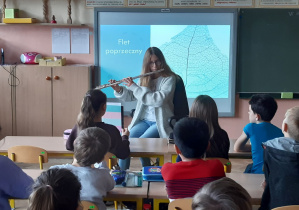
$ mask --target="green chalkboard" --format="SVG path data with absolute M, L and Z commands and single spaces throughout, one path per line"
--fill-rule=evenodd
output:
M 299 93 L 299 9 L 241 9 L 239 15 L 237 73 L 237 89 L 239 93 L 271 93 L 290 92 Z

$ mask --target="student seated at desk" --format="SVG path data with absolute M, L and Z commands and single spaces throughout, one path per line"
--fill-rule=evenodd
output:
M 192 210 L 217 210 L 221 209 L 222 210 L 251 210 L 252 208 L 251 202 L 251 198 L 248 192 L 239 184 L 233 180 L 227 177 L 225 177 L 209 183 L 204 186 L 197 192 L 193 198 L 192 205 Z
M 32 187 L 32 192 L 29 199 L 29 205 L 28 210 L 52 210 L 56 209 L 71 210 L 82 210 L 80 203 L 80 195 L 81 185 L 78 179 L 70 170 L 66 169 L 59 169 L 55 168 L 43 172 L 37 179 Z
M 70 170 L 78 177 L 80 181 L 82 186 L 81 195 L 81 200 L 89 201 L 96 204 L 100 210 L 107 209 L 103 201 L 103 197 L 106 196 L 107 192 L 113 189 L 115 185 L 115 182 L 103 160 L 106 153 L 107 153 L 110 146 L 110 137 L 107 132 L 100 128 L 95 127 L 91 127 L 85 129 L 80 132 L 78 136 L 74 142 L 74 160 L 72 164 L 60 165 L 50 167 L 53 168 L 65 168 Z M 98 162 L 102 162 L 101 167 L 97 168 L 93 167 L 95 163 L 100 163 Z
M 299 120 L 299 106 L 287 110 L 282 126 L 284 137 L 276 138 L 263 143 L 264 151 L 264 166 L 266 185 L 262 198 L 261 206 L 260 210 L 271 209 L 282 206 L 295 205 L 299 205 L 299 199 L 298 195 L 299 191 Z
M 281 129 L 270 123 L 275 114 L 277 110 L 277 104 L 275 100 L 270 95 L 264 94 L 259 94 L 252 96 L 249 102 L 249 119 L 250 123 L 245 126 L 241 135 L 235 143 L 234 148 L 235 151 L 240 152 L 244 151 L 247 152 L 251 151 L 253 163 L 247 166 L 244 173 L 250 173 L 263 174 L 263 150 L 261 146 L 262 143 L 274 138 L 283 136 Z M 252 145 L 246 144 L 249 139 L 251 144 Z
M 111 141 L 111 145 L 108 152 L 110 152 L 120 159 L 126 159 L 130 154 L 130 150 L 129 145 L 130 143 L 128 139 L 129 134 L 130 134 L 127 128 L 122 130 L 122 137 L 119 131 L 114 125 L 107 124 L 102 122 L 102 118 L 106 111 L 107 102 L 107 98 L 105 93 L 98 89 L 94 89 L 88 91 L 84 97 L 81 107 L 81 111 L 77 119 L 77 123 L 72 130 L 70 135 L 66 143 L 66 150 L 74 150 L 74 142 L 76 138 L 80 131 L 86 128 L 91 127 L 98 127 L 103 129 L 110 135 Z
M 0 155 L 0 164 L 1 168 L 0 177 L 0 209 L 3 210 L 11 210 L 11 208 L 8 201 L 9 198 L 21 198 L 25 199 L 29 197 L 30 193 L 30 188 L 33 183 L 34 182 L 32 178 L 22 171 L 22 169 L 17 166 L 13 161 L 6 157 Z
M 225 177 L 224 168 L 223 164 L 218 159 L 208 160 L 202 159 L 209 145 L 209 130 L 207 124 L 202 120 L 195 118 L 183 118 L 176 123 L 174 129 L 174 140 L 176 153 L 181 157 L 182 161 L 175 163 L 167 163 L 163 165 L 161 173 L 166 184 L 166 188 L 169 199 L 175 199 L 193 197 L 198 190 L 205 184 L 223 177 Z
M 206 152 L 206 157 L 217 157 L 222 158 L 229 159 L 228 155 L 230 146 L 229 138 L 227 132 L 220 127 L 218 120 L 218 111 L 217 106 L 213 98 L 207 95 L 199 95 L 194 101 L 190 110 L 189 117 L 193 117 L 198 118 L 206 122 L 209 128 L 210 141 L 209 139 L 210 145 Z M 182 161 L 178 155 L 177 162 Z

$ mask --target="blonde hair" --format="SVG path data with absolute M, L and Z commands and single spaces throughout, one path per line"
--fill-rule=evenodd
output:
M 251 198 L 248 192 L 239 184 L 233 180 L 227 177 L 225 177 L 209 183 L 205 185 L 198 191 L 193 198 L 192 205 L 192 210 L 252 210 L 251 202 Z
M 78 164 L 83 167 L 84 166 L 90 166 L 95 163 L 100 162 L 103 160 L 105 155 L 108 151 L 110 147 L 111 143 L 111 139 L 109 134 L 104 130 L 100 128 L 96 127 L 90 127 L 81 131 L 74 142 L 74 156 L 76 159 Z
M 287 132 L 291 138 L 295 140 L 295 141 L 299 141 L 299 106 L 298 106 L 288 109 L 285 115 L 285 123 L 286 123 L 288 127 L 288 131 Z
M 174 74 L 166 62 L 165 58 L 162 52 L 159 48 L 155 47 L 149 47 L 145 53 L 143 60 L 143 65 L 141 74 L 143 74 L 151 72 L 150 67 L 150 60 L 152 55 L 156 55 L 161 63 L 160 68 L 165 70 L 159 73 L 162 77 L 167 77 L 173 75 L 175 75 Z M 145 87 L 149 87 L 151 78 L 152 77 L 149 76 L 145 77 L 141 77 L 140 80 L 140 85 Z

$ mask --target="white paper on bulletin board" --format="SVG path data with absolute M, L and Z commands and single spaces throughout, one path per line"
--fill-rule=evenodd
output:
M 253 6 L 253 0 L 214 0 L 214 6 L 224 7 L 229 6 Z
M 86 7 L 98 7 L 115 6 L 124 6 L 124 0 L 86 0 Z
M 183 6 L 192 7 L 197 7 L 206 6 L 210 6 L 210 0 L 173 0 L 172 2 L 172 6 L 175 7 L 185 7 Z
M 287 6 L 298 5 L 298 0 L 260 0 L 260 5 L 263 6 L 276 5 L 283 6 Z
M 87 28 L 72 28 L 71 31 L 71 53 L 74 54 L 78 53 L 85 54 L 89 54 L 89 29 Z
M 166 7 L 166 0 L 128 0 L 128 7 Z
M 70 30 L 67 28 L 53 28 L 52 31 L 52 54 L 58 53 L 62 53 L 69 54 L 70 52 Z

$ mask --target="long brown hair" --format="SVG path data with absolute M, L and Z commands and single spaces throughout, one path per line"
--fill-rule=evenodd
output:
M 218 120 L 218 111 L 217 106 L 215 102 L 210 96 L 206 95 L 199 95 L 194 101 L 190 110 L 190 112 L 189 117 L 193 117 L 198 118 L 206 122 L 209 128 L 210 139 L 211 138 L 212 138 L 216 130 L 221 129 Z
M 152 55 L 156 55 L 161 63 L 160 68 L 165 70 L 159 73 L 159 74 L 164 77 L 167 77 L 174 74 L 168 65 L 162 52 L 159 48 L 155 47 L 151 47 L 146 50 L 143 60 L 143 65 L 141 74 L 143 74 L 151 72 L 150 67 L 150 60 Z M 140 78 L 140 85 L 145 87 L 149 87 L 149 82 L 151 79 L 151 77 L 149 75 L 148 77 L 144 77 Z
M 105 93 L 98 89 L 92 89 L 94 90 L 89 90 L 84 97 L 81 105 L 81 109 L 77 119 L 77 123 L 79 131 L 80 131 L 88 127 L 92 127 L 94 124 L 94 119 L 97 115 L 100 110 L 100 109 L 107 101 L 107 97 Z

